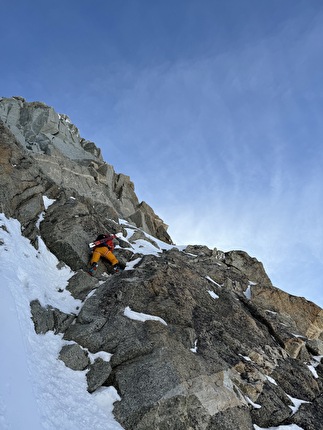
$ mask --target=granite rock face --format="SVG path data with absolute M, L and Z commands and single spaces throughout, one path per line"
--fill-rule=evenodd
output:
M 203 247 L 203 257 L 200 252 L 202 247 L 195 247 L 197 255 L 192 254 L 194 247 L 188 247 L 184 252 L 176 249 L 165 251 L 159 256 L 143 256 L 136 268 L 109 279 L 85 302 L 76 320 L 65 332 L 64 339 L 76 342 L 93 352 L 103 350 L 112 353 L 111 364 L 112 370 L 107 383 L 116 387 L 121 397 L 114 410 L 116 417 L 126 429 L 172 428 L 213 429 L 253 429 L 253 423 L 265 428 L 293 422 L 303 414 L 313 427 L 317 421 L 306 409 L 320 398 L 323 389 L 321 379 L 312 373 L 311 366 L 318 365 L 311 353 L 310 340 L 297 328 L 292 314 L 275 312 L 273 306 L 248 298 L 246 292 L 248 288 L 257 289 L 256 285 L 250 286 L 250 280 L 257 276 L 268 281 L 264 271 L 261 275 L 261 264 L 254 259 L 254 271 L 248 269 L 248 278 L 243 271 L 225 263 L 227 256 L 218 260 L 219 253 Z M 157 316 L 162 320 L 140 322 L 129 318 L 129 309 L 138 313 Z M 292 398 L 306 401 L 296 415 L 292 414 Z M 305 301 L 298 318 L 305 318 L 314 305 Z M 288 341 L 297 341 L 298 348 L 291 350 Z M 250 257 L 244 254 L 246 266 Z M 270 284 L 267 289 L 277 291 Z
M 84 141 L 66 116 L 56 114 L 52 108 L 40 103 L 26 103 L 22 98 L 0 99 L 0 193 L 2 210 L 8 216 L 18 218 L 22 224 L 23 234 L 30 238 L 36 247 L 39 234 L 63 266 L 67 263 L 75 272 L 65 287 L 80 303 L 77 314 L 69 315 L 51 306 L 43 307 L 37 298 L 30 303 L 31 315 L 37 333 L 42 334 L 51 331 L 63 337 L 64 346 L 57 357 L 72 369 L 86 372 L 87 388 L 91 394 L 103 386 L 114 386 L 121 397 L 114 407 L 115 417 L 126 430 L 248 430 L 294 424 L 305 430 L 316 430 L 322 427 L 323 387 L 323 324 L 322 309 L 303 298 L 292 296 L 273 286 L 260 261 L 239 250 L 224 252 L 201 245 L 190 245 L 184 249 L 172 246 L 164 224 L 147 204 L 138 202 L 133 185 L 126 175 L 117 175 L 111 166 L 102 161 L 99 149 L 91 142 Z M 127 270 L 111 276 L 109 266 L 100 262 L 96 277 L 92 278 L 85 271 L 89 258 L 88 243 L 102 230 L 118 234 L 117 257 L 127 263 Z M 52 199 L 49 207 L 43 196 Z
M 77 127 L 73 125 L 67 116 L 56 113 L 54 109 L 39 102 L 28 103 L 22 97 L 0 98 L 0 132 L 1 162 L 0 169 L 11 178 L 1 178 L 0 183 L 3 203 L 3 211 L 10 216 L 14 214 L 23 223 L 33 215 L 39 215 L 42 209 L 42 201 L 41 196 L 45 194 L 52 199 L 58 199 L 62 190 L 71 197 L 87 200 L 88 209 L 97 205 L 103 205 L 107 218 L 120 219 L 128 220 L 148 233 L 171 244 L 171 239 L 167 232 L 167 225 L 156 215 L 151 207 L 144 202 L 139 202 L 134 190 L 134 185 L 128 176 L 123 174 L 117 174 L 112 166 L 103 161 L 100 149 L 93 143 L 81 138 Z M 19 203 L 24 206 L 18 211 L 15 202 L 16 193 L 24 195 Z M 17 183 L 20 179 L 21 190 L 17 188 Z M 35 231 L 27 233 L 36 236 Z

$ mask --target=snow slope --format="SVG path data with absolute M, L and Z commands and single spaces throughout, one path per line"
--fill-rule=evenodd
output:
M 16 220 L 7 218 L 0 213 L 0 344 L 1 350 L 0 383 L 0 430 L 57 430 L 119 430 L 123 428 L 115 421 L 112 412 L 114 402 L 120 398 L 114 387 L 103 387 L 92 394 L 87 393 L 86 371 L 74 371 L 68 368 L 57 357 L 63 345 L 70 342 L 63 341 L 62 336 L 49 332 L 44 335 L 37 335 L 34 330 L 29 304 L 31 300 L 38 299 L 43 306 L 50 305 L 68 313 L 78 313 L 82 302 L 74 299 L 64 288 L 73 273 L 67 266 L 59 269 L 56 257 L 48 251 L 43 241 L 39 237 L 39 250 L 35 250 L 28 239 L 22 236 L 20 223 Z M 157 255 L 161 250 L 173 247 L 146 235 L 148 239 L 156 243 L 157 247 L 142 239 L 128 245 L 136 252 Z M 158 317 L 137 313 L 126 307 L 124 315 L 129 318 L 144 321 Z M 295 425 L 275 427 L 269 430 L 303 430 Z M 127 239 L 134 233 L 133 228 L 124 221 L 119 221 L 127 227 Z M 126 270 L 132 270 L 136 262 L 128 263 Z M 213 291 L 208 291 L 214 299 L 218 298 Z M 45 207 L 52 203 L 44 198 Z M 255 425 L 254 430 L 265 430 Z M 162 324 L 166 324 L 164 320 L 158 319 Z M 109 353 L 103 355 L 109 360 Z M 197 345 L 193 352 L 197 351 Z
M 88 393 L 85 372 L 74 371 L 66 367 L 63 362 L 57 359 L 60 350 L 65 342 L 60 336 L 49 332 L 44 335 L 37 335 L 34 330 L 29 304 L 31 300 L 38 298 L 43 306 L 48 304 L 56 307 L 65 312 L 76 313 L 80 305 L 66 290 L 59 292 L 66 285 L 68 280 L 73 274 L 69 268 L 57 269 L 58 260 L 46 248 L 41 239 L 38 252 L 22 234 L 18 220 L 6 219 L 2 213 L 0 219 L 0 269 L 1 277 L 0 300 L 0 344 L 1 350 L 0 383 L 0 429 L 20 430 L 29 429 L 37 430 L 50 429 L 73 430 L 77 429 L 118 430 L 123 428 L 114 420 L 112 413 L 113 402 L 120 398 L 113 387 L 103 388 L 92 395 Z

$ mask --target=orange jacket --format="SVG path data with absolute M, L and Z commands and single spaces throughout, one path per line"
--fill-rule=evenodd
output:
M 98 248 L 99 247 L 106 247 L 111 251 L 113 251 L 115 247 L 114 243 L 115 235 L 110 235 L 105 238 L 104 237 L 104 242 L 103 242 L 95 247 L 94 249 Z M 98 238 L 96 240 L 101 240 L 103 239 L 99 239 L 100 237 L 99 235 Z

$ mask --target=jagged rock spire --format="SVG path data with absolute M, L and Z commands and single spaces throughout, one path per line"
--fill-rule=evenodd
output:
M 127 175 L 115 173 L 113 166 L 103 161 L 100 149 L 92 142 L 81 138 L 77 127 L 73 125 L 67 116 L 56 113 L 54 109 L 39 102 L 28 103 L 22 97 L 0 98 L 1 143 L 5 156 L 1 161 L 3 171 L 11 171 L 15 180 L 7 177 L 2 178 L 2 183 L 6 182 L 5 198 L 2 203 L 3 209 L 7 214 L 11 215 L 17 211 L 17 205 L 28 206 L 31 212 L 28 218 L 36 217 L 41 211 L 39 196 L 41 192 L 46 192 L 53 198 L 59 198 L 62 189 L 71 196 L 87 200 L 89 208 L 99 204 L 103 212 L 104 205 L 108 218 L 113 213 L 112 219 L 118 220 L 120 218 L 131 221 L 138 227 L 166 242 L 171 243 L 171 239 L 167 232 L 167 225 L 156 215 L 151 207 L 145 202 L 139 202 L 134 190 L 134 185 Z M 27 187 L 29 192 L 24 194 L 24 198 L 18 198 L 24 190 L 20 190 L 17 184 L 19 173 L 31 178 L 30 183 L 20 184 Z M 26 222 L 21 211 L 18 210 L 17 216 L 25 226 Z M 12 173 L 15 169 L 20 171 Z M 28 226 L 31 232 L 32 227 Z

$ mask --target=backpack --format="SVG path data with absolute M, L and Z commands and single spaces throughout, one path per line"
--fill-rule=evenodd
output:
M 98 245 L 95 247 L 106 246 L 111 250 L 115 249 L 114 248 L 114 243 L 115 235 L 105 234 L 101 234 L 96 238 L 95 242 L 100 241 L 102 242 Z

